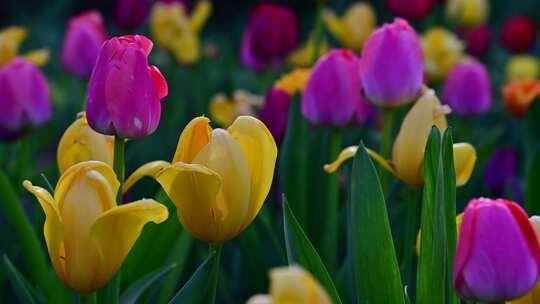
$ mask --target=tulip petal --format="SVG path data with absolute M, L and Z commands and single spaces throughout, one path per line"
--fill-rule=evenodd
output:
M 124 184 L 122 189 L 124 193 L 128 192 L 131 187 L 141 179 L 146 176 L 153 177 L 157 175 L 161 171 L 171 166 L 170 162 L 162 161 L 152 161 L 141 166 L 127 178 Z
M 453 150 L 454 160 L 456 175 L 456 185 L 461 186 L 465 184 L 469 179 L 471 175 L 474 168 L 477 157 L 475 148 L 471 144 L 467 143 L 457 143 L 453 145 Z
M 113 208 L 102 214 L 94 223 L 91 228 L 91 235 L 94 240 L 101 258 L 101 262 L 96 280 L 97 284 L 101 286 L 105 285 L 114 275 L 120 266 L 135 242 L 138 238 L 145 224 L 151 222 L 158 224 L 164 221 L 168 218 L 168 211 L 166 207 L 151 199 L 145 199 L 126 204 Z
M 243 229 L 248 226 L 258 213 L 263 204 L 272 184 L 277 154 L 277 146 L 272 135 L 266 126 L 259 120 L 250 116 L 239 116 L 228 129 L 229 133 L 239 145 L 247 162 L 251 182 L 250 189 L 250 201 Z
M 50 57 L 50 53 L 49 49 L 38 49 L 40 50 L 36 50 L 26 53 L 24 56 L 27 60 L 35 65 L 40 66 L 40 67 L 46 65 L 49 61 Z
M 205 146 L 209 143 L 212 130 L 209 125 L 210 120 L 203 116 L 192 119 L 187 125 L 182 132 L 180 136 L 174 157 L 172 162 L 175 163 L 180 162 L 191 163 L 204 146 Z
M 155 87 L 158 98 L 162 99 L 168 95 L 168 85 L 163 75 L 160 71 L 156 66 L 151 66 L 150 69 L 150 73 L 154 82 Z
M 340 152 L 340 153 L 335 161 L 331 163 L 324 166 L 324 170 L 328 173 L 333 173 L 338 170 L 342 163 L 351 158 L 355 156 L 358 146 L 349 146 Z M 366 150 L 372 159 L 373 159 L 389 172 L 395 175 L 395 172 L 390 162 L 374 151 L 366 148 Z
M 212 10 L 212 6 L 210 2 L 208 1 L 198 1 L 194 9 L 193 10 L 192 15 L 190 19 L 191 30 L 196 33 L 200 32 L 202 28 L 208 19 Z
M 33 186 L 31 182 L 26 179 L 23 183 L 24 188 L 35 196 L 40 204 L 46 216 L 43 231 L 50 259 L 56 272 L 65 280 L 65 276 L 64 267 L 61 257 L 65 257 L 65 254 L 63 246 L 64 230 L 64 226 L 57 206 L 53 198 L 49 192 L 41 187 Z

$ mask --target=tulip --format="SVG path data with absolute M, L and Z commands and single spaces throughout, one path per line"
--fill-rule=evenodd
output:
M 0 109 L 0 138 L 7 139 L 15 139 L 28 127 L 37 127 L 43 125 L 51 118 L 52 112 L 49 95 L 49 91 L 46 79 L 39 69 L 27 60 L 22 58 L 16 58 L 0 69 Z
M 421 42 L 425 63 L 425 71 L 429 80 L 433 82 L 437 82 L 445 79 L 450 71 L 459 61 L 462 57 L 464 48 L 463 44 L 454 33 L 440 27 L 435 27 L 431 29 L 421 37 Z
M 359 65 L 359 61 L 355 55 L 350 51 L 346 50 L 333 50 L 317 61 L 312 71 L 302 98 L 302 114 L 311 122 L 318 125 L 343 126 L 351 121 L 356 111 L 359 104 L 364 103 L 360 94 L 361 90 L 360 78 L 358 73 Z
M 518 156 L 516 150 L 509 148 L 500 148 L 492 154 L 486 166 L 484 173 L 484 182 L 487 187 L 494 195 L 499 196 L 504 194 L 506 190 L 510 188 L 518 201 L 522 201 L 522 191 L 519 184 L 517 172 L 518 168 Z
M 166 220 L 168 216 L 167 208 L 151 199 L 144 199 L 120 206 L 116 206 L 115 197 L 120 185 L 111 167 L 99 161 L 88 161 L 74 165 L 64 172 L 56 185 L 54 196 L 45 189 L 35 186 L 29 181 L 24 181 L 23 186 L 37 198 L 45 214 L 44 235 L 50 258 L 56 272 L 66 285 L 83 295 L 91 293 L 106 285 L 119 269 L 124 259 L 139 236 L 144 225 L 149 222 L 160 223 Z
M 479 26 L 471 29 L 462 33 L 462 37 L 466 44 L 466 52 L 472 55 L 479 57 L 484 56 L 487 52 L 489 48 L 490 42 L 490 31 L 488 26 L 482 25 L 484 26 Z
M 387 0 L 387 6 L 391 13 L 399 17 L 405 18 L 409 20 L 418 20 L 423 19 L 428 16 L 431 12 L 435 4 L 435 0 L 415 0 L 411 1 L 391 0 Z
M 248 300 L 247 304 L 278 304 L 299 303 L 322 304 L 331 304 L 332 302 L 324 288 L 315 280 L 311 274 L 307 272 L 301 267 L 293 265 L 294 266 L 288 266 L 275 268 L 270 271 L 270 294 L 266 295 L 255 295 Z
M 62 66 L 71 73 L 78 76 L 89 76 L 94 66 L 100 49 L 107 36 L 102 17 L 98 11 L 92 10 L 71 18 L 68 24 L 67 32 L 63 44 L 61 58 Z
M 233 98 L 231 99 L 221 93 L 215 95 L 210 102 L 210 115 L 213 120 L 217 122 L 217 124 L 223 127 L 227 127 L 231 125 L 237 117 L 244 115 L 255 116 L 255 108 L 260 108 L 264 99 L 261 96 L 252 94 L 244 90 L 236 90 L 233 95 Z
M 393 23 L 384 25 L 373 33 L 365 44 L 362 50 L 360 76 L 364 93 L 368 100 L 378 105 L 389 107 L 396 106 L 410 102 L 416 98 L 420 93 L 423 80 L 423 57 L 418 36 L 405 20 L 397 18 Z
M 356 52 L 360 51 L 365 42 L 369 36 L 375 29 L 377 21 L 376 19 L 376 15 L 371 5 L 367 3 L 355 2 L 348 7 L 343 17 L 338 18 L 332 10 L 325 10 L 323 18 L 325 25 L 329 31 L 343 46 Z
M 276 143 L 265 125 L 256 118 L 248 116 L 239 116 L 227 130 L 210 128 L 208 117 L 197 117 L 188 124 L 180 136 L 178 145 L 172 163 L 164 161 L 155 161 L 144 165 L 135 171 L 127 180 L 123 188 L 125 192 L 144 176 L 150 176 L 158 181 L 176 206 L 179 219 L 183 226 L 192 236 L 213 244 L 220 244 L 235 237 L 248 227 L 260 210 L 272 183 L 277 155 Z
M 520 206 L 513 202 L 502 199 L 493 200 L 484 198 L 472 199 L 464 213 L 459 239 L 457 245 L 454 269 L 454 287 L 459 296 L 465 300 L 493 302 L 504 301 L 517 298 L 523 295 L 533 287 L 540 277 L 540 246 L 534 230 L 528 220 L 526 214 Z
M 471 28 L 485 24 L 488 17 L 489 5 L 488 0 L 448 0 L 446 6 L 446 16 L 448 20 L 463 28 Z
M 530 79 L 529 80 L 537 79 L 540 73 L 540 64 L 536 58 L 532 56 L 528 55 L 518 55 L 512 57 L 507 61 L 506 70 L 506 77 L 508 81 L 516 80 Z
M 20 46 L 25 39 L 27 35 L 26 29 L 19 27 L 9 27 L 0 31 L 0 68 L 10 62 L 17 57 Z M 26 59 L 30 62 L 36 65 L 41 66 L 45 65 L 49 59 L 49 51 L 46 49 L 41 49 L 39 50 L 32 51 L 23 56 Z
M 442 106 L 432 90 L 426 90 L 422 97 L 414 104 L 405 117 L 402 124 L 393 146 L 392 161 L 388 161 L 374 151 L 368 149 L 368 152 L 374 160 L 378 162 L 382 167 L 390 172 L 399 179 L 411 187 L 420 187 L 423 183 L 423 162 L 425 149 L 430 131 L 434 125 L 442 132 L 447 128 L 447 124 L 445 116 L 451 112 L 449 106 Z M 456 184 L 461 187 L 469 180 L 476 161 L 476 152 L 473 146 L 467 143 L 456 143 L 453 147 L 453 155 L 456 174 Z M 354 157 L 358 147 L 356 146 L 351 146 L 344 149 L 333 163 L 324 166 L 324 170 L 328 173 L 333 173 L 348 159 Z
M 513 16 L 505 21 L 501 30 L 500 39 L 503 47 L 510 52 L 515 53 L 523 53 L 532 49 L 536 39 L 536 27 L 533 20 L 524 16 Z
M 122 138 L 141 138 L 154 132 L 160 120 L 161 104 L 160 100 L 166 96 L 168 92 L 167 83 L 157 67 L 148 65 L 147 58 L 154 44 L 148 39 L 142 35 L 115 37 L 106 41 L 100 51 L 88 85 L 87 110 L 87 118 L 90 126 L 99 133 L 110 135 L 116 135 Z
M 318 48 L 316 48 L 315 41 L 311 35 L 310 38 L 299 48 L 291 52 L 287 57 L 287 62 L 293 66 L 302 68 L 311 67 L 314 61 L 329 52 L 330 46 L 326 40 L 322 39 L 319 43 Z M 317 56 L 315 59 L 315 52 L 317 49 Z
M 474 61 L 459 63 L 451 71 L 444 85 L 443 92 L 443 103 L 449 105 L 454 113 L 465 116 L 481 114 L 489 110 L 492 104 L 491 88 L 489 75 L 486 69 L 481 63 Z
M 504 86 L 502 91 L 503 95 L 503 99 L 508 111 L 514 116 L 518 118 L 522 118 L 525 117 L 532 102 L 538 99 L 540 95 L 540 82 L 535 80 L 514 80 Z
M 212 8 L 210 1 L 199 1 L 190 16 L 186 11 L 185 6 L 180 3 L 174 2 L 168 4 L 158 2 L 153 6 L 150 22 L 150 27 L 157 44 L 172 53 L 179 64 L 188 65 L 192 64 L 199 60 L 201 51 L 199 35 L 210 15 Z
M 280 65 L 284 60 L 289 52 L 296 46 L 297 40 L 297 22 L 295 14 L 289 7 L 275 4 L 269 4 L 265 3 L 257 6 L 252 10 L 248 24 L 243 36 L 241 46 L 241 58 L 244 65 L 256 71 L 262 70 L 269 65 Z
M 65 131 L 60 140 L 57 151 L 57 160 L 60 173 L 64 172 L 70 167 L 78 163 L 91 160 L 101 161 L 111 166 L 113 165 L 114 149 L 114 138 L 95 132 L 88 124 L 85 113 L 82 113 Z

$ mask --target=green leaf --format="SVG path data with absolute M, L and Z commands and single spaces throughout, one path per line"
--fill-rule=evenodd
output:
M 341 302 L 338 292 L 325 266 L 317 252 L 297 221 L 285 197 L 283 199 L 283 213 L 284 231 L 287 255 L 288 260 L 290 265 L 297 263 L 301 265 L 305 269 L 312 274 L 325 289 L 335 304 L 340 304 Z
M 120 298 L 120 303 L 125 304 L 129 304 L 136 303 L 140 296 L 150 287 L 157 281 L 162 278 L 166 275 L 172 270 L 178 266 L 174 263 L 173 263 L 156 270 L 148 274 L 140 279 L 136 281 L 128 288 L 123 292 Z
M 23 303 L 34 304 L 36 303 L 29 288 L 28 289 L 28 284 L 23 276 L 15 267 L 11 262 L 7 256 L 8 255 L 3 255 L 4 267 L 12 286 L 19 303 Z
M 404 303 L 404 295 L 395 251 L 392 238 L 384 196 L 376 169 L 363 144 L 361 143 L 354 158 L 353 163 L 351 185 L 350 214 L 351 218 L 350 227 L 350 236 L 356 291 L 362 303 Z
M 538 145 L 535 152 L 533 160 L 529 169 L 527 180 L 527 187 L 525 197 L 525 209 L 529 215 L 540 215 L 540 187 L 538 187 L 538 182 L 540 179 L 540 145 Z
M 429 136 L 425 151 L 424 160 L 424 187 L 421 226 L 421 243 L 420 254 L 418 260 L 416 302 L 418 304 L 446 303 L 446 290 L 447 244 L 445 210 L 445 195 L 443 189 L 444 185 L 443 176 L 443 167 L 441 157 L 441 139 L 439 130 L 433 126 Z
M 211 273 L 214 257 L 215 259 L 215 254 L 211 254 L 197 269 L 190 278 L 180 290 L 169 302 L 169 304 L 197 303 L 203 303 L 203 301 L 207 295 L 211 277 Z

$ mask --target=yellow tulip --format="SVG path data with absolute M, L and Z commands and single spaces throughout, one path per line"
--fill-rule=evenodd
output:
M 221 127 L 227 127 L 231 125 L 237 117 L 244 115 L 254 116 L 256 112 L 255 109 L 260 108 L 263 102 L 263 97 L 252 94 L 244 90 L 238 90 L 234 92 L 232 100 L 223 94 L 216 94 L 210 102 L 209 109 L 211 118 L 217 122 Z
M 270 273 L 270 295 L 255 295 L 248 300 L 246 304 L 288 304 L 299 303 L 322 304 L 330 304 L 332 303 L 327 293 L 321 285 L 314 279 L 312 275 L 299 266 L 288 266 L 271 269 Z
M 460 231 L 463 218 L 463 213 L 461 213 L 456 216 L 456 232 L 457 232 L 456 236 L 459 237 L 459 233 Z M 419 230 L 416 240 L 416 254 L 418 255 L 420 254 L 421 240 L 421 230 Z
M 446 6 L 446 17 L 452 22 L 461 27 L 470 28 L 484 24 L 487 20 L 489 8 L 489 4 L 488 0 L 448 0 Z
M 13 26 L 0 31 L 0 67 L 8 63 L 18 55 L 19 48 L 22 43 L 26 38 L 28 33 L 25 28 Z M 49 59 L 49 51 L 45 49 L 40 50 L 32 51 L 23 56 L 24 57 L 31 62 L 36 65 L 41 66 L 45 65 Z
M 424 34 L 421 38 L 421 44 L 425 61 L 425 71 L 429 81 L 436 82 L 444 80 L 455 64 L 459 62 L 463 55 L 464 45 L 455 34 L 444 28 L 438 27 L 434 27 Z
M 517 80 L 532 80 L 537 79 L 540 72 L 540 64 L 536 58 L 532 56 L 528 55 L 518 55 L 510 58 L 507 63 L 506 68 L 506 77 L 508 81 Z
M 376 27 L 376 15 L 371 5 L 367 3 L 359 2 L 350 4 L 342 18 L 337 17 L 333 11 L 329 10 L 325 10 L 323 17 L 324 23 L 329 31 L 344 47 L 359 52 L 362 48 L 364 43 Z
M 114 149 L 114 137 L 108 136 L 95 132 L 88 124 L 85 113 L 81 113 L 79 117 L 72 123 L 64 133 L 59 143 L 57 151 L 57 160 L 60 173 L 64 172 L 73 165 L 84 161 L 93 160 L 101 161 L 111 166 L 113 165 Z
M 291 96 L 298 92 L 303 92 L 306 86 L 310 76 L 311 70 L 307 68 L 297 68 L 292 71 L 284 75 L 279 79 L 275 82 L 274 87 L 275 88 L 282 90 L 286 92 Z
M 179 220 L 187 231 L 195 237 L 213 244 L 220 244 L 237 236 L 253 221 L 261 208 L 271 186 L 277 154 L 277 146 L 271 134 L 265 125 L 256 118 L 248 116 L 239 116 L 228 129 L 211 129 L 208 117 L 196 117 L 185 128 L 180 136 L 176 152 L 171 163 L 164 161 L 155 161 L 144 165 L 135 171 L 125 182 L 124 192 L 144 176 L 150 176 L 159 182 L 177 208 Z
M 169 4 L 158 2 L 153 6 L 150 21 L 150 27 L 157 44 L 171 52 L 178 63 L 187 65 L 192 64 L 200 58 L 200 46 L 199 35 L 211 12 L 212 6 L 208 0 L 198 1 L 190 17 L 182 4 L 174 2 Z
M 291 53 L 287 58 L 287 62 L 292 65 L 298 67 L 307 67 L 311 66 L 314 60 L 315 44 L 314 38 L 311 36 L 300 48 L 293 51 Z M 324 55 L 330 50 L 330 46 L 326 40 L 321 40 L 318 51 L 318 58 Z
M 149 222 L 160 223 L 168 218 L 167 208 L 151 199 L 145 199 L 122 205 L 117 207 L 115 199 L 119 184 L 111 167 L 100 161 L 87 161 L 75 165 L 66 170 L 57 183 L 54 196 L 41 187 L 33 186 L 30 181 L 24 181 L 23 186 L 36 197 L 45 213 L 44 235 L 51 261 L 55 270 L 67 286 L 82 294 L 88 294 L 106 285 L 115 274 L 133 245 L 139 236 L 144 225 Z
M 387 160 L 375 152 L 368 149 L 368 152 L 374 160 L 399 179 L 412 187 L 420 187 L 423 183 L 423 166 L 424 152 L 425 148 L 431 128 L 435 125 L 442 132 L 447 128 L 447 124 L 445 116 L 451 112 L 450 107 L 441 105 L 433 90 L 426 90 L 422 97 L 414 104 L 405 117 L 394 143 L 393 148 L 392 160 Z M 476 152 L 473 146 L 467 143 L 456 143 L 453 147 L 455 171 L 456 171 L 456 182 L 458 186 L 464 185 L 470 177 L 476 161 Z M 345 149 L 339 154 L 337 159 L 331 164 L 325 165 L 324 169 L 329 173 L 335 172 L 343 162 L 355 155 L 357 148 L 356 146 L 352 146 Z

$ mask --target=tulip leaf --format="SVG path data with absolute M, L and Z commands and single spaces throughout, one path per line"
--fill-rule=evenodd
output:
M 325 289 L 335 304 L 340 304 L 341 300 L 331 277 L 322 260 L 295 217 L 291 208 L 285 197 L 284 196 L 283 217 L 285 241 L 288 261 L 290 265 L 295 264 L 299 264 L 316 278 Z
M 425 150 L 424 161 L 424 186 L 421 221 L 421 242 L 417 273 L 416 304 L 446 303 L 447 253 L 447 240 L 446 229 L 443 166 L 441 158 L 441 136 L 439 131 L 435 126 L 431 130 Z
M 142 294 L 157 281 L 162 278 L 166 275 L 172 270 L 178 266 L 174 263 L 168 265 L 154 271 L 148 274 L 135 282 L 123 292 L 120 298 L 120 304 L 135 304 Z
M 24 303 L 35 304 L 36 302 L 33 295 L 32 296 L 31 286 L 20 272 L 15 267 L 7 256 L 8 255 L 3 255 L 3 259 L 5 271 L 10 281 L 14 291 L 15 295 L 20 303 Z
M 354 158 L 352 170 L 350 206 L 350 230 L 349 234 L 356 291 L 357 295 L 361 298 L 360 303 L 405 303 L 405 299 L 397 260 L 392 238 L 384 196 L 376 169 L 363 144 L 361 143 Z
M 215 254 L 211 254 L 196 270 L 191 277 L 172 299 L 169 302 L 169 304 L 196 303 L 203 303 L 203 301 L 207 295 L 208 291 L 208 287 L 210 283 L 213 261 L 215 257 Z
M 538 145 L 535 152 L 533 160 L 529 169 L 527 180 L 527 186 L 525 198 L 525 209 L 529 215 L 540 215 L 540 188 L 537 186 L 540 179 L 540 145 Z

